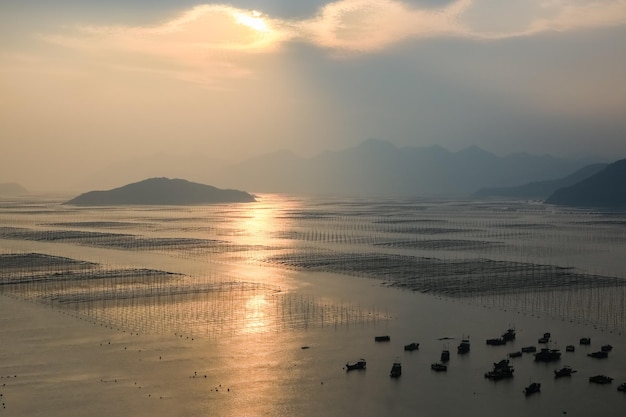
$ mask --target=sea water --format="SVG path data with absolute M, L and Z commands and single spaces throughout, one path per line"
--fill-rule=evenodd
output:
M 62 205 L 56 200 L 6 200 L 0 209 L 1 294 L 23 301 L 28 300 L 111 329 L 163 340 L 164 344 L 181 339 L 190 344 L 187 371 L 164 368 L 152 378 L 172 402 L 180 401 L 186 415 L 360 416 L 445 416 L 461 412 L 486 415 L 621 415 L 626 399 L 615 387 L 626 380 L 626 291 L 626 213 L 561 208 L 534 202 L 342 198 L 317 198 L 260 194 L 256 203 L 212 206 L 83 208 Z M 536 341 L 546 332 L 551 332 L 550 348 L 562 349 L 561 361 L 537 364 L 530 353 L 511 360 L 515 377 L 497 382 L 485 379 L 484 374 L 509 353 L 529 345 L 544 347 Z M 517 339 L 503 346 L 486 346 L 485 339 L 499 336 L 510 327 L 516 329 Z M 436 373 L 429 368 L 446 348 L 452 352 L 447 372 Z M 554 379 L 553 370 L 568 364 L 579 371 L 570 378 Z M 590 384 L 587 377 L 603 373 L 616 379 L 606 387 Z M 346 372 L 345 362 L 365 357 L 367 370 Z M 614 347 L 606 360 L 586 356 L 606 343 Z M 526 398 L 522 390 L 531 382 L 542 382 L 542 392 Z M 456 347 L 463 337 L 471 340 L 471 353 L 457 356 Z M 392 362 L 400 360 L 404 368 L 401 378 L 388 378 Z M 404 344 L 420 342 L 419 350 L 406 352 Z M 592 337 L 592 346 L 579 346 L 580 337 Z M 374 342 L 376 335 L 390 335 L 390 342 Z M 575 353 L 564 352 L 568 344 L 576 345 Z M 175 387 L 163 382 L 180 377 Z

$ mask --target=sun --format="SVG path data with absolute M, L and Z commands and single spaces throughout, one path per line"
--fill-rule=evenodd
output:
M 240 24 L 246 26 L 259 32 L 270 32 L 270 28 L 266 22 L 263 18 L 261 13 L 257 11 L 253 11 L 250 13 L 246 13 L 238 12 L 234 13 L 235 20 Z

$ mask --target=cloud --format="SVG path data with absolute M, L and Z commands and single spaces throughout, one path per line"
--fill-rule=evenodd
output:
M 223 5 L 203 5 L 192 8 L 173 19 L 161 24 L 147 27 L 101 26 L 80 26 L 66 34 L 46 35 L 40 36 L 44 41 L 75 50 L 89 59 L 100 62 L 113 68 L 162 74 L 185 80 L 209 85 L 220 79 L 247 77 L 251 71 L 243 62 L 248 54 L 275 52 L 284 39 L 290 39 L 289 28 L 280 21 L 269 18 L 256 11 L 243 10 Z
M 420 39 L 438 37 L 450 37 L 480 40 L 493 40 L 532 36 L 548 32 L 561 32 L 617 26 L 626 24 L 626 0 L 599 0 L 593 1 L 571 0 L 457 0 L 439 8 L 418 8 L 397 0 L 338 0 L 323 7 L 315 17 L 295 24 L 305 40 L 323 48 L 359 52 L 371 52 L 380 50 L 407 39 Z
M 440 37 L 449 37 L 479 40 L 498 40 L 516 37 L 529 37 L 548 32 L 565 32 L 575 30 L 608 27 L 626 24 L 626 0 L 599 0 L 595 1 L 565 0 L 456 0 L 438 8 L 422 8 L 396 0 L 338 0 L 325 5 L 312 17 L 305 19 L 278 19 L 258 12 L 225 5 L 202 5 L 194 7 L 167 21 L 151 26 L 138 27 L 126 26 L 80 26 L 62 34 L 50 34 L 40 37 L 46 41 L 76 51 L 84 58 L 118 69 L 150 72 L 207 85 L 217 85 L 220 80 L 254 76 L 254 69 L 249 60 L 254 56 L 278 53 L 286 43 L 295 42 L 310 44 L 334 54 L 359 54 L 374 53 L 394 46 L 403 41 Z

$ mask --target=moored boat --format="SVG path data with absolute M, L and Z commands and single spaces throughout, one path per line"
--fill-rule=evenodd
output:
M 408 344 L 404 346 L 404 350 L 407 351 L 413 351 L 419 349 L 419 343 L 417 343 L 413 342 L 413 343 Z
M 501 338 L 506 342 L 514 340 L 516 336 L 515 330 L 513 328 L 509 328 L 506 332 L 502 334 Z
M 440 358 L 441 362 L 448 362 L 450 358 L 450 354 L 449 350 L 445 349 L 444 349 L 441 354 Z
M 524 392 L 526 396 L 531 395 L 531 394 L 540 392 L 540 390 L 541 384 L 539 383 L 534 382 L 532 383 L 524 389 Z
M 504 345 L 506 342 L 501 338 L 492 338 L 486 340 L 486 344 L 489 345 L 495 346 L 500 345 Z
M 589 377 L 589 382 L 599 384 L 608 384 L 612 382 L 613 380 L 614 379 L 605 375 L 594 375 L 596 376 Z
M 568 366 L 566 366 L 562 368 L 557 370 L 554 370 L 555 378 L 570 376 L 571 376 L 572 373 L 576 373 L 577 371 Z
M 601 351 L 604 352 L 608 352 L 612 351 L 612 345 L 608 344 L 601 346 Z
M 485 373 L 484 377 L 496 381 L 502 379 L 508 378 L 512 378 L 513 377 L 514 369 L 511 367 L 507 367 L 505 368 L 495 369 L 486 373 Z
M 460 354 L 468 353 L 470 350 L 470 344 L 469 339 L 462 339 L 461 343 L 459 344 L 457 348 L 457 352 Z
M 617 387 L 617 390 L 622 392 L 626 392 L 626 382 L 625 382 L 621 384 Z
M 398 361 L 397 361 L 393 363 L 392 366 L 390 373 L 390 377 L 396 378 L 400 376 L 402 372 L 402 367 L 400 362 Z
M 496 363 L 493 363 L 494 370 L 495 369 L 502 369 L 510 367 L 509 362 L 510 364 L 510 361 L 506 359 L 504 359 Z
M 591 339 L 587 337 L 583 337 L 585 338 L 580 338 L 579 343 L 581 345 L 590 345 L 591 341 Z
M 438 372 L 443 372 L 447 371 L 447 365 L 440 363 L 435 363 L 431 364 L 431 369 Z
M 522 347 L 521 350 L 524 353 L 533 353 L 537 350 L 535 346 L 525 346 L 527 347 Z
M 575 346 L 573 345 L 567 345 L 566 348 L 566 352 L 574 352 L 575 350 Z
M 521 351 L 516 351 L 514 352 L 510 352 L 508 355 L 509 358 L 515 358 L 523 356 Z
M 514 370 L 512 366 L 509 365 L 509 360 L 505 359 L 493 364 L 493 370 L 488 372 L 483 375 L 487 378 L 496 381 L 502 379 L 509 378 L 513 377 Z
M 390 336 L 386 335 L 382 335 L 384 336 L 375 336 L 375 341 L 378 342 L 390 341 Z
M 347 371 L 355 370 L 359 370 L 366 369 L 366 363 L 365 359 L 362 358 L 357 361 L 351 362 L 346 363 L 345 367 Z
M 545 333 L 544 333 L 542 337 L 538 339 L 538 343 L 543 344 L 549 343 L 551 337 L 551 333 L 547 332 Z
M 608 358 L 608 352 L 606 351 L 598 351 L 587 354 L 587 356 L 599 359 Z
M 535 361 L 542 362 L 549 362 L 556 361 L 560 360 L 561 354 L 559 350 L 558 349 L 554 349 L 542 348 L 539 352 L 535 353 Z

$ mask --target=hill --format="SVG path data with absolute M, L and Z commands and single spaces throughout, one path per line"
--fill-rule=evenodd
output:
M 587 166 L 563 178 L 552 180 L 531 182 L 523 185 L 510 187 L 482 188 L 472 195 L 478 198 L 495 197 L 519 199 L 534 199 L 543 200 L 547 198 L 558 189 L 570 186 L 590 177 L 606 167 L 608 165 L 603 163 L 600 163 Z
M 13 196 L 27 194 L 27 190 L 22 186 L 16 183 L 0 183 L 0 195 Z
M 626 158 L 610 164 L 598 173 L 569 187 L 559 189 L 554 192 L 545 202 L 549 204 L 564 205 L 580 207 L 615 208 L 626 208 Z
M 182 205 L 251 202 L 255 201 L 255 197 L 243 191 L 233 190 L 225 190 L 206 185 L 191 182 L 181 179 L 153 178 L 106 191 L 91 191 L 80 195 L 64 204 L 87 206 L 118 205 Z

